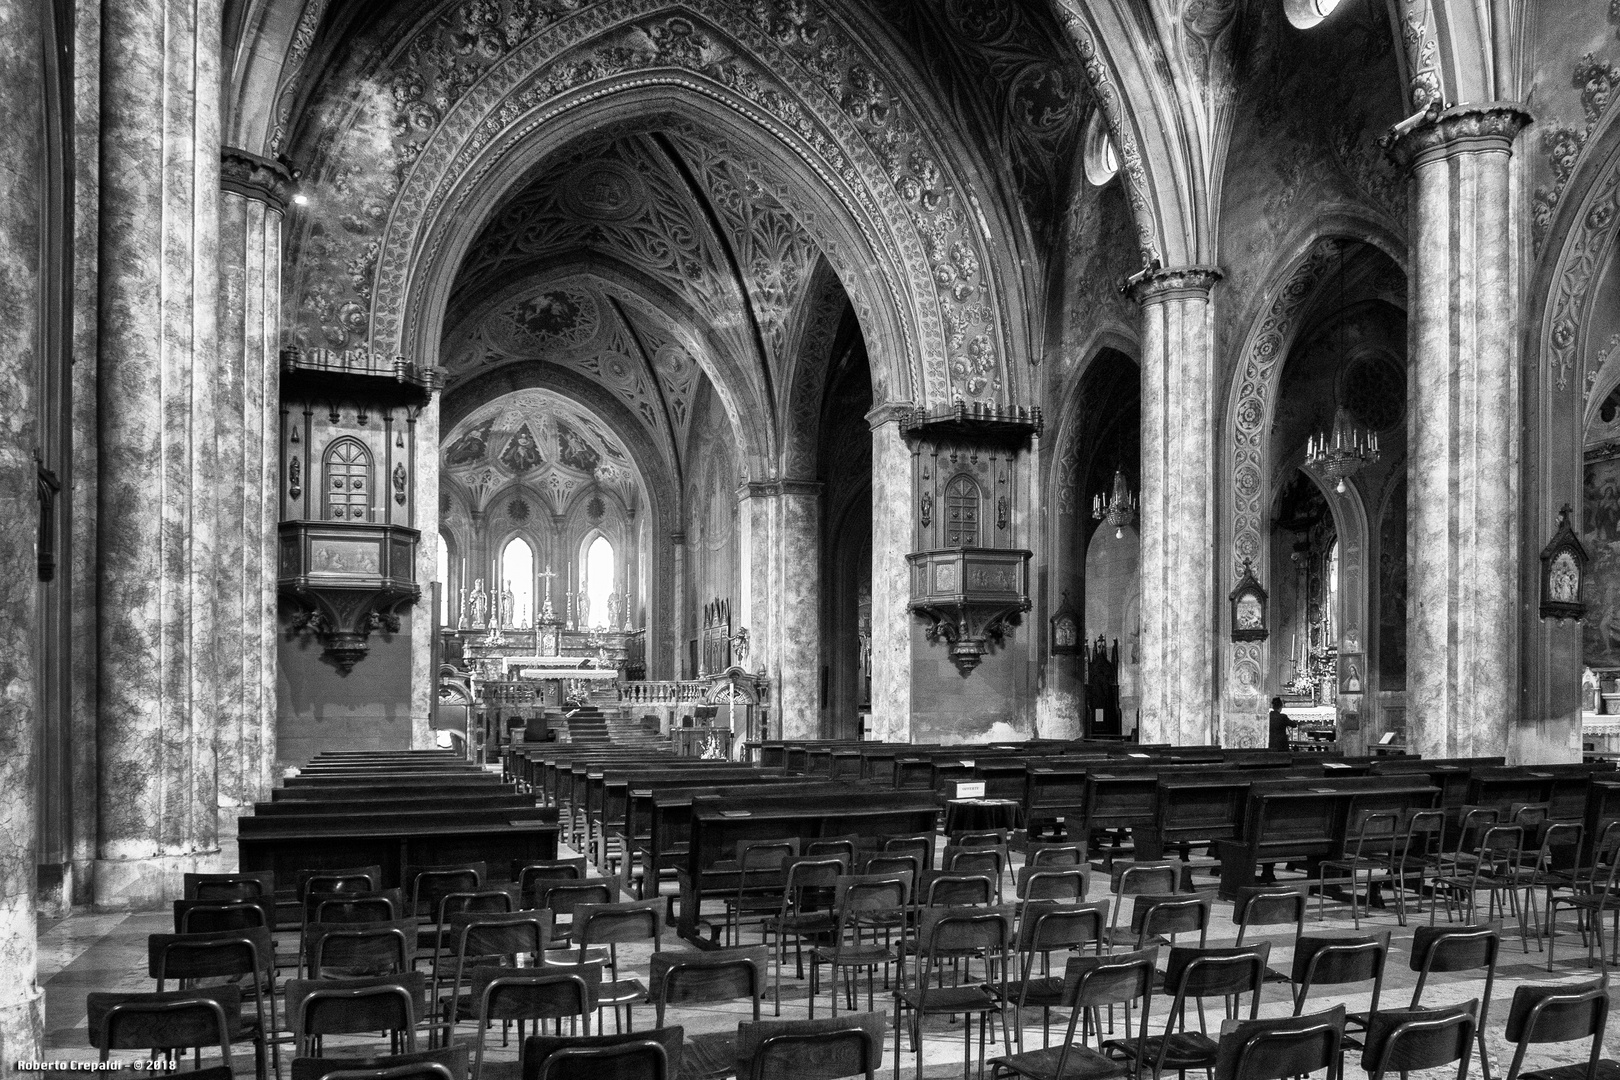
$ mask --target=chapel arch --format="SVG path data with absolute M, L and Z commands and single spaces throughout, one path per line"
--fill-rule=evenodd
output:
M 1280 633 L 1274 602 L 1265 640 L 1232 641 L 1229 610 L 1221 613 L 1222 688 L 1220 697 L 1223 743 L 1262 747 L 1270 697 L 1299 689 L 1296 671 L 1320 681 L 1311 691 L 1322 707 L 1336 712 L 1341 738 L 1352 745 L 1404 728 L 1404 685 L 1380 683 L 1381 626 L 1387 607 L 1405 602 L 1392 591 L 1403 584 L 1382 573 L 1379 544 L 1393 523 L 1369 517 L 1367 505 L 1389 508 L 1389 488 L 1401 482 L 1405 454 L 1406 276 L 1382 229 L 1351 218 L 1322 222 L 1278 271 L 1237 358 L 1222 439 L 1229 457 L 1221 474 L 1221 603 L 1248 571 L 1271 593 L 1299 565 L 1279 541 L 1274 498 L 1303 470 L 1310 439 L 1332 429 L 1338 409 L 1345 406 L 1355 426 L 1379 433 L 1380 458 L 1344 484 L 1328 484 L 1322 497 L 1331 509 L 1339 543 L 1340 607 L 1336 641 L 1319 643 L 1316 657 L 1305 656 L 1305 634 L 1295 643 L 1295 627 Z M 1335 664 L 1359 656 L 1360 693 L 1345 693 Z M 1399 527 L 1405 529 L 1404 502 Z

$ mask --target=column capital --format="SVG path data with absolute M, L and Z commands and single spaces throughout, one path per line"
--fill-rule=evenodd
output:
M 1512 143 L 1520 131 L 1532 121 L 1532 116 L 1521 104 L 1514 102 L 1493 102 L 1482 104 L 1465 104 L 1453 106 L 1433 116 L 1424 115 L 1415 125 L 1404 130 L 1400 124 L 1379 140 L 1393 161 L 1402 168 L 1410 168 L 1428 161 L 1465 153 L 1510 152 Z
M 904 416 L 909 416 L 916 406 L 911 401 L 892 401 L 877 405 L 864 415 L 871 429 L 875 429 L 891 422 L 898 423 Z
M 221 187 L 250 199 L 262 202 L 284 213 L 293 192 L 294 178 L 287 168 L 276 161 L 234 147 L 223 147 L 221 151 Z
M 1207 299 L 1212 288 L 1224 276 L 1218 267 L 1205 265 L 1166 268 L 1152 266 L 1127 279 L 1121 287 L 1122 292 L 1142 306 L 1173 299 Z

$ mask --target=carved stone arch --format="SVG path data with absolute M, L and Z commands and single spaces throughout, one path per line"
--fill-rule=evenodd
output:
M 738 436 L 745 462 L 758 465 L 775 460 L 776 431 L 770 410 L 764 404 L 757 381 L 704 329 L 705 319 L 679 296 L 638 269 L 598 256 L 559 260 L 547 266 L 546 272 L 514 280 L 482 298 L 476 305 L 460 309 L 455 324 L 447 329 L 443 341 L 453 341 L 460 331 L 511 300 L 549 280 L 590 279 L 611 291 L 616 288 L 633 295 L 674 323 L 684 327 L 696 347 L 693 357 L 710 381 Z M 681 470 L 677 448 L 681 443 L 680 433 L 669 426 L 670 447 L 666 449 L 678 474 Z M 450 388 L 456 387 L 462 377 L 452 370 Z
M 881 276 L 885 333 L 867 336 L 886 345 L 885 396 L 939 405 L 954 396 L 1000 398 L 1012 386 L 1005 373 L 1010 348 L 998 314 L 1000 282 L 990 276 L 981 212 L 956 180 L 949 162 L 909 113 L 875 123 L 859 91 L 846 84 L 843 65 L 864 56 L 863 46 L 833 20 L 822 19 L 814 47 L 790 48 L 766 9 L 756 15 L 717 0 L 692 0 L 676 15 L 657 0 L 622 0 L 555 22 L 510 50 L 439 118 L 425 103 L 409 102 L 430 131 L 411 151 L 383 230 L 369 250 L 364 229 L 356 238 L 338 237 L 356 270 L 375 286 L 368 303 L 371 347 L 382 354 L 406 350 L 418 359 L 431 360 L 434 293 L 446 273 L 440 248 L 455 246 L 455 222 L 477 221 L 479 196 L 502 186 L 492 173 L 515 151 L 528 160 L 578 113 L 590 114 L 575 128 L 594 124 L 610 98 L 639 97 L 638 109 L 677 99 L 682 113 L 727 119 L 731 133 L 753 142 L 759 156 L 791 168 L 845 238 L 852 266 L 862 254 Z M 705 54 L 671 38 L 672 19 L 711 34 L 722 46 Z M 911 103 L 869 70 L 886 102 L 885 115 Z M 963 333 L 948 332 L 944 319 L 954 311 Z M 595 80 L 577 87 L 570 81 L 590 74 Z
M 816 474 L 820 414 L 834 351 L 845 316 L 850 307 L 848 296 L 838 275 L 826 260 L 821 260 L 804 302 L 805 309 L 793 356 L 793 367 L 785 383 L 786 399 L 783 409 L 781 475 L 784 479 L 813 479 Z
M 1351 220 L 1315 222 L 1314 230 L 1259 293 L 1271 298 L 1250 327 L 1233 372 L 1222 438 L 1226 468 L 1219 471 L 1221 486 L 1217 526 L 1223 559 L 1218 564 L 1218 591 L 1222 596 L 1234 589 L 1247 561 L 1264 581 L 1270 565 L 1269 510 L 1274 478 L 1291 472 L 1274 466 L 1271 435 L 1282 371 L 1318 288 L 1334 269 L 1341 249 L 1348 243 L 1367 243 L 1404 265 L 1385 244 L 1390 240 Z M 1269 669 L 1269 642 L 1227 642 L 1222 666 L 1221 721 L 1223 745 L 1264 745 L 1265 674 Z M 1364 624 L 1368 544 L 1366 511 L 1353 484 L 1344 493 L 1328 492 L 1328 504 L 1335 507 L 1336 521 L 1357 526 L 1362 589 L 1360 618 Z
M 1609 109 L 1590 134 L 1572 176 L 1558 199 L 1525 306 L 1526 350 L 1534 377 L 1526 380 L 1528 428 L 1522 478 L 1525 521 L 1520 561 L 1523 596 L 1539 596 L 1539 551 L 1550 537 L 1561 505 L 1574 507 L 1576 521 L 1584 521 L 1584 440 L 1590 413 L 1602 399 L 1595 391 L 1613 376 L 1613 351 L 1608 342 L 1593 340 L 1592 323 L 1597 289 L 1605 268 L 1620 255 L 1620 110 Z M 1518 725 L 1511 734 L 1510 753 L 1522 760 L 1547 760 L 1566 752 L 1567 731 L 1579 731 L 1582 652 L 1579 625 L 1539 620 L 1535 605 L 1528 605 L 1524 625 L 1524 682 L 1530 688 L 1524 716 L 1540 718 L 1541 723 Z
M 1180 91 L 1167 73 L 1163 52 L 1144 30 L 1144 18 L 1128 0 L 1058 0 L 1058 15 L 1078 48 L 1089 80 L 1118 151 L 1122 179 L 1134 213 L 1138 240 L 1145 262 L 1156 258 L 1167 268 L 1215 263 L 1214 240 L 1206 221 L 1209 196 L 1198 174 L 1196 148 L 1186 144 L 1190 131 L 1198 127 L 1198 118 L 1185 114 Z

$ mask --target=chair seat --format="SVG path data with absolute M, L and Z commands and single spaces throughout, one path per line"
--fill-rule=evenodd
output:
M 1520 1073 L 1520 1080 L 1586 1080 L 1588 1067 L 1584 1064 L 1573 1064 L 1549 1069 Z M 1595 1074 L 1596 1080 L 1620 1080 L 1620 1063 L 1612 1059 L 1601 1059 L 1597 1064 Z
M 1060 976 L 1031 978 L 1026 985 L 1023 980 L 1010 981 L 1007 985 L 1006 1004 L 1017 1007 L 1022 997 L 1023 1007 L 1056 1007 L 1061 1005 L 1065 979 Z
M 1072 1044 L 1060 1077 L 1057 1071 L 1063 1048 L 1059 1046 L 996 1058 L 989 1063 L 997 1073 L 1011 1073 L 1037 1080 L 1105 1080 L 1126 1074 L 1129 1070 L 1127 1065 L 1083 1045 Z
M 1202 1032 L 1179 1032 L 1169 1036 L 1160 1035 L 1148 1037 L 1143 1043 L 1141 1064 L 1151 1065 L 1157 1062 L 1162 1043 L 1164 1056 L 1163 1062 L 1164 1068 L 1178 1071 L 1189 1068 L 1213 1068 L 1216 1059 L 1217 1043 Z M 1110 1040 L 1104 1044 L 1104 1050 L 1116 1050 L 1128 1058 L 1135 1059 L 1137 1047 L 1134 1041 Z
M 641 1003 L 647 999 L 647 989 L 639 980 L 630 979 L 603 982 L 597 998 L 597 1005 L 609 1006 Z
M 737 1070 L 736 1049 L 736 1032 L 732 1031 L 692 1036 L 688 1037 L 682 1052 L 679 1075 L 680 1080 L 719 1080 L 732 1074 Z
M 929 989 L 925 993 L 914 989 L 897 992 L 897 998 L 909 1007 L 927 1014 L 985 1012 L 1001 1008 L 995 996 L 982 986 L 972 985 Z
M 773 932 L 803 934 L 830 932 L 835 928 L 835 922 L 831 912 L 817 911 L 769 918 L 762 923 L 762 927 Z
M 817 960 L 840 966 L 866 966 L 894 962 L 898 957 L 892 948 L 879 945 L 846 945 L 841 948 L 835 948 L 823 946 L 815 948 L 813 954 Z

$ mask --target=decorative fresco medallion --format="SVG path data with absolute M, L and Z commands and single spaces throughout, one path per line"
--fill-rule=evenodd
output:
M 616 162 L 600 160 L 583 163 L 567 177 L 563 189 L 565 206 L 578 216 L 606 221 L 626 220 L 637 215 L 646 201 L 647 195 L 644 183 L 632 170 Z
M 580 346 L 595 336 L 598 323 L 598 309 L 595 299 L 585 291 L 573 289 L 550 289 L 508 304 L 488 322 L 488 334 L 500 348 L 515 355 L 536 355 L 552 349 Z

